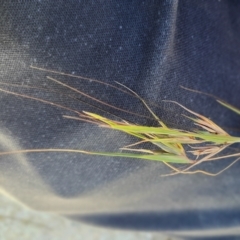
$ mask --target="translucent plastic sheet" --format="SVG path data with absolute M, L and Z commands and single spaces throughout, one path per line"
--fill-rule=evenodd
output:
M 175 100 L 196 111 L 217 121 L 219 125 L 234 128 L 239 127 L 239 118 L 210 99 L 181 89 L 180 85 L 196 89 L 216 95 L 239 107 L 239 51 L 240 38 L 239 34 L 240 20 L 238 16 L 239 4 L 235 2 L 183 1 L 151 1 L 147 3 L 143 1 L 121 2 L 61 2 L 33 1 L 30 3 L 5 1 L 0 11 L 0 72 L 1 82 L 20 85 L 0 85 L 6 90 L 50 101 L 79 111 L 84 110 L 101 112 L 98 107 L 130 121 L 142 124 L 154 124 L 153 120 L 139 117 L 115 110 L 97 103 L 93 106 L 86 104 L 87 98 L 45 78 L 50 76 L 113 105 L 141 114 L 150 115 L 139 101 L 109 87 L 82 80 L 31 69 L 31 65 L 101 80 L 112 85 L 116 81 L 128 86 L 149 102 L 155 102 L 160 108 L 152 106 L 153 110 L 160 118 L 174 126 L 187 126 L 182 114 L 183 110 L 177 106 L 162 102 L 161 100 Z M 160 176 L 170 170 L 161 163 L 133 159 L 109 158 L 70 153 L 38 153 L 16 154 L 1 156 L 0 163 L 0 177 L 1 191 L 6 195 L 25 205 L 38 210 L 62 214 L 74 219 L 108 227 L 158 231 L 200 236 L 239 235 L 239 163 L 223 174 L 214 178 L 198 174 L 192 176 L 182 175 L 164 178 Z M 49 104 L 0 92 L 0 141 L 1 151 L 13 151 L 23 149 L 64 148 L 105 151 L 117 151 L 120 147 L 132 143 L 132 138 L 122 133 L 98 127 L 91 124 L 62 117 L 73 112 Z M 228 160 L 204 164 L 202 168 L 209 171 L 215 172 L 227 165 Z

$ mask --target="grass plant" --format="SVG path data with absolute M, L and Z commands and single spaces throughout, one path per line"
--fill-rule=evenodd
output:
M 31 67 L 38 70 L 70 77 L 80 78 L 104 84 L 130 95 L 140 100 L 151 115 L 158 123 L 158 127 L 140 125 L 132 123 L 122 119 L 116 120 L 91 112 L 83 111 L 78 111 L 70 108 L 63 105 L 42 99 L 8 90 L 4 88 L 0 88 L 1 92 L 19 97 L 37 101 L 70 111 L 75 114 L 74 116 L 64 115 L 65 118 L 88 122 L 105 128 L 109 128 L 113 130 L 123 132 L 136 138 L 136 140 L 133 144 L 122 147 L 119 152 L 93 152 L 88 150 L 70 149 L 34 149 L 20 150 L 0 153 L 0 156 L 11 154 L 46 152 L 67 152 L 96 155 L 101 156 L 129 158 L 134 158 L 153 161 L 158 161 L 163 163 L 171 169 L 171 173 L 164 175 L 166 176 L 180 174 L 190 174 L 201 173 L 211 176 L 215 176 L 221 173 L 238 161 L 240 157 L 240 153 L 230 154 L 222 154 L 222 152 L 233 144 L 240 142 L 240 137 L 232 136 L 210 119 L 187 108 L 179 103 L 172 101 L 168 101 L 184 109 L 188 115 L 183 115 L 196 125 L 196 129 L 190 130 L 184 130 L 180 128 L 174 128 L 168 127 L 168 124 L 159 119 L 157 115 L 153 112 L 148 103 L 132 90 L 119 83 L 117 85 L 107 84 L 97 80 L 58 72 L 35 67 Z M 218 173 L 212 173 L 200 170 L 191 170 L 202 162 L 219 160 L 232 157 L 236 159 Z M 54 78 L 47 76 L 48 79 L 70 90 L 105 106 L 110 107 L 119 111 L 128 112 L 130 111 L 119 108 L 94 97 L 84 92 L 70 86 Z M 222 100 L 216 98 L 217 102 L 237 114 L 240 114 L 240 110 Z M 145 142 L 153 145 L 155 150 L 143 147 Z M 12 84 L 12 86 L 19 87 L 25 87 L 21 86 Z M 3 86 L 11 84 L 1 83 Z M 144 116 L 134 113 L 140 117 Z M 180 163 L 183 167 L 179 168 Z M 34 87 L 31 88 L 39 89 Z

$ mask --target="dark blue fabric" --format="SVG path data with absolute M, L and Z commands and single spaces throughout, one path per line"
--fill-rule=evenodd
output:
M 4 87 L 6 89 L 55 102 L 80 111 L 87 110 L 110 115 L 83 103 L 87 102 L 129 121 L 141 124 L 153 125 L 157 124 L 141 103 L 128 95 L 106 86 L 73 78 L 42 72 L 28 67 L 31 65 L 101 80 L 107 83 L 120 82 L 136 92 L 147 101 L 156 104 L 151 106 L 152 110 L 164 121 L 175 127 L 189 128 L 188 122 L 181 114 L 185 112 L 176 105 L 164 102 L 161 100 L 175 100 L 187 107 L 212 119 L 222 126 L 232 128 L 239 128 L 239 116 L 222 107 L 209 97 L 189 92 L 179 87 L 183 86 L 216 95 L 239 108 L 240 70 L 240 1 L 199 0 L 167 1 L 43 1 L 2 1 L 0 12 L 0 81 L 49 89 L 56 92 L 49 92 L 44 90 L 14 87 Z M 239 163 L 219 176 L 214 178 L 202 175 L 181 175 L 164 178 L 160 176 L 170 171 L 161 163 L 130 159 L 108 158 L 75 154 L 42 153 L 29 155 L 28 161 L 44 182 L 51 188 L 53 193 L 63 199 L 69 199 L 77 196 L 96 204 L 96 211 L 80 203 L 73 216 L 65 211 L 69 206 L 63 205 L 62 213 L 58 208 L 56 211 L 78 220 L 107 227 L 168 232 L 172 234 L 184 231 L 188 235 L 203 237 L 225 235 L 240 236 L 240 218 L 239 209 L 240 190 Z M 41 148 L 70 148 L 105 151 L 118 151 L 118 148 L 133 142 L 132 138 L 127 137 L 121 133 L 99 128 L 90 124 L 63 118 L 62 115 L 72 115 L 70 111 L 28 99 L 20 98 L 0 92 L 1 129 L 18 142 L 22 149 Z M 48 80 L 45 76 L 51 76 L 78 89 L 116 106 L 150 117 L 142 118 L 101 105 Z M 10 192 L 28 205 L 39 210 L 52 211 L 54 207 L 45 200 L 29 196 L 29 201 L 18 195 L 14 188 Z M 201 165 L 201 169 L 213 172 L 217 172 L 229 163 L 229 159 Z M 18 182 L 23 182 L 23 174 L 19 174 Z M 39 206 L 38 202 L 42 202 L 45 207 Z M 30 175 L 28 181 L 35 181 Z M 240 133 L 232 131 L 236 135 Z

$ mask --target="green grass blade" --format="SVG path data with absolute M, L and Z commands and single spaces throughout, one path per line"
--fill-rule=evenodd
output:
M 237 108 L 221 100 L 215 100 L 218 102 L 222 105 L 236 113 L 240 115 L 240 109 Z
M 83 151 L 83 153 L 93 155 L 103 156 L 116 157 L 134 158 L 147 160 L 158 161 L 183 164 L 188 164 L 193 162 L 186 157 L 184 156 L 179 156 L 172 154 L 163 154 L 165 153 L 157 154 L 152 154 L 154 155 L 148 154 L 139 154 L 129 153 L 105 152 L 91 152 Z

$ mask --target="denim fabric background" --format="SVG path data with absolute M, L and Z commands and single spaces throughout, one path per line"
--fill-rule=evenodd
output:
M 151 106 L 155 113 L 172 126 L 188 128 L 188 122 L 181 114 L 185 112 L 176 105 L 164 102 L 161 100 L 175 100 L 189 108 L 211 118 L 223 127 L 239 128 L 239 117 L 219 105 L 211 98 L 181 89 L 180 85 L 215 95 L 239 108 L 240 70 L 240 1 L 201 0 L 197 1 L 186 0 L 182 1 L 54 1 L 25 1 L 2 1 L 0 12 L 0 74 L 1 82 L 21 85 L 22 87 L 0 85 L 1 88 L 55 102 L 79 111 L 86 110 L 105 114 L 82 102 L 91 101 L 47 79 L 46 76 L 50 76 L 113 105 L 151 117 L 144 118 L 117 111 L 106 106 L 95 103 L 99 107 L 130 121 L 142 124 L 157 125 L 141 103 L 128 95 L 105 86 L 82 80 L 31 69 L 30 65 L 100 80 L 113 85 L 116 81 L 122 83 L 136 92 L 147 101 L 156 104 Z M 164 178 L 160 175 L 170 171 L 162 163 L 131 159 L 112 158 L 58 153 L 42 153 L 8 156 L 2 156 L 0 163 L 1 188 L 20 202 L 38 210 L 55 212 L 82 221 L 107 227 L 169 232 L 173 234 L 188 236 L 233 236 L 240 235 L 240 190 L 239 163 L 219 176 L 214 178 L 202 175 L 180 175 Z M 99 128 L 90 124 L 63 118 L 63 115 L 73 115 L 69 111 L 36 101 L 22 98 L 0 92 L 0 145 L 2 151 L 18 149 L 47 148 L 71 148 L 104 151 L 117 151 L 119 147 L 132 143 L 133 139 L 121 133 Z M 216 172 L 225 167 L 230 159 L 200 165 L 203 170 Z M 27 88 L 23 86 L 34 86 L 42 89 Z M 43 87 L 52 91 L 44 91 Z

